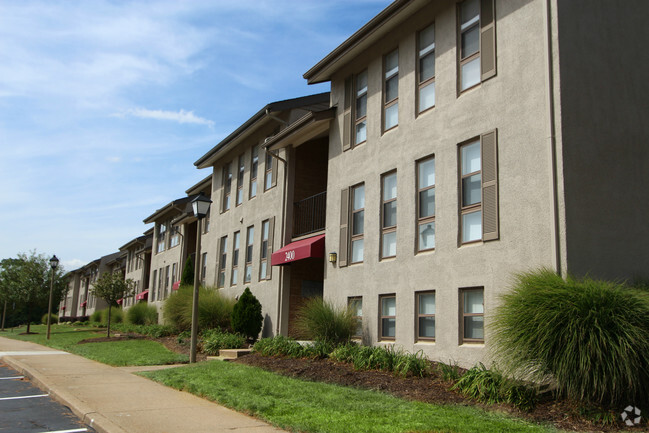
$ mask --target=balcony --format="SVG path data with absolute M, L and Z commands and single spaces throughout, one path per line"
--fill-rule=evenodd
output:
M 293 238 L 302 236 L 321 231 L 325 229 L 326 211 L 326 191 L 315 195 L 294 203 L 293 222 Z

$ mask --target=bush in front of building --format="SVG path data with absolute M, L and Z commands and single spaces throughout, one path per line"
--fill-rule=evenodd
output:
M 208 355 L 218 355 L 220 350 L 225 349 L 238 349 L 243 347 L 245 343 L 245 337 L 241 336 L 240 334 L 224 332 L 217 329 L 211 329 L 203 332 L 202 335 L 202 351 Z
M 110 315 L 111 324 L 124 323 L 124 313 L 122 309 L 118 308 L 111 308 Z M 108 308 L 100 310 L 101 318 L 100 322 L 102 326 L 107 326 L 108 322 L 109 309 Z
M 148 325 L 157 324 L 158 320 L 158 313 L 156 307 L 145 302 L 139 302 L 128 309 L 126 313 L 126 319 L 128 323 L 136 325 Z
M 224 330 L 229 330 L 232 312 L 235 303 L 234 299 L 226 296 L 216 289 L 201 287 L 199 290 L 198 323 L 199 329 L 211 329 L 218 328 Z M 165 323 L 174 327 L 180 331 L 191 330 L 193 295 L 193 286 L 182 286 L 166 300 L 163 307 L 163 315 Z
M 349 342 L 357 330 L 358 324 L 358 320 L 353 310 L 348 307 L 337 307 L 333 304 L 318 297 L 314 297 L 306 302 L 298 311 L 295 324 L 300 337 L 303 338 L 326 342 L 333 345 L 343 344 Z
M 53 313 L 51 315 L 50 322 L 51 324 L 55 324 L 58 323 L 59 320 L 57 315 Z M 47 320 L 48 314 L 46 313 L 42 316 L 41 321 L 41 323 L 45 325 L 47 325 Z
M 187 259 L 185 263 L 181 277 L 181 285 L 193 286 L 194 282 L 194 263 L 191 254 Z
M 514 284 L 510 292 L 502 296 L 502 302 L 493 315 L 491 329 L 494 355 L 507 374 L 532 379 L 538 382 L 553 381 L 559 394 L 578 400 L 603 405 L 638 405 L 649 399 L 649 294 L 645 291 L 637 290 L 621 284 L 587 278 L 581 280 L 570 277 L 564 279 L 551 270 L 543 269 L 516 275 Z
M 89 317 L 89 322 L 92 324 L 96 324 L 96 325 L 100 324 L 101 320 L 101 310 L 95 310 Z
M 362 346 L 352 343 L 337 346 L 328 356 L 333 360 L 338 362 L 351 363 L 356 370 L 382 370 L 391 372 L 403 376 L 415 376 L 424 377 L 429 375 L 431 370 L 431 363 L 424 355 L 422 351 L 415 353 L 410 353 L 390 346 L 386 347 L 378 346 Z
M 155 338 L 159 338 L 174 335 L 178 332 L 175 328 L 169 325 L 150 324 L 148 325 L 136 325 L 128 323 L 118 323 L 112 328 L 115 330 L 124 333 L 135 333 Z
M 233 330 L 245 336 L 252 342 L 256 341 L 258 336 L 261 331 L 263 322 L 262 307 L 258 299 L 253 295 L 248 287 L 246 288 L 234 306 L 232 313 L 231 325 Z

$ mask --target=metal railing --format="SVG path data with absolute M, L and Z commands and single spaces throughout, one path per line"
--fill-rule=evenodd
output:
M 315 195 L 294 203 L 293 224 L 293 237 L 297 237 L 320 231 L 325 229 L 326 211 L 326 191 Z

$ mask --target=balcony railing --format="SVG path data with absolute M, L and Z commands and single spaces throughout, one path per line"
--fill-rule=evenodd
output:
M 293 237 L 297 237 L 324 230 L 325 229 L 326 205 L 326 191 L 315 195 L 294 203 L 293 228 Z

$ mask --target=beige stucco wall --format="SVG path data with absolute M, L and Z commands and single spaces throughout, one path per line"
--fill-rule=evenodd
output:
M 158 221 L 155 226 L 151 260 L 148 299 L 149 304 L 155 306 L 158 311 L 158 319 L 159 323 L 164 323 L 163 312 L 163 308 L 164 302 L 172 292 L 173 281 L 172 280 L 172 267 L 175 262 L 178 268 L 176 279 L 178 280 L 182 272 L 182 260 L 183 242 L 185 242 L 186 230 L 186 225 L 179 225 L 180 234 L 181 234 L 178 245 L 169 248 L 169 242 L 171 225 L 167 229 L 165 250 L 158 253 L 157 248 Z M 180 215 L 180 211 L 163 216 L 162 221 L 168 221 Z M 165 272 L 166 266 L 169 266 L 169 284 L 165 289 Z M 160 278 L 159 273 L 163 271 L 162 283 L 162 287 L 159 286 Z M 156 275 L 154 280 L 154 270 Z M 152 289 L 155 284 L 155 290 Z
M 544 1 L 496 1 L 497 76 L 458 96 L 456 86 L 456 7 L 453 1 L 437 2 L 427 7 L 337 73 L 332 80 L 332 104 L 339 107 L 338 116 L 332 128 L 329 158 L 326 251 L 339 251 L 340 190 L 361 182 L 365 182 L 365 263 L 339 268 L 327 263 L 324 292 L 325 298 L 344 304 L 349 296 L 363 296 L 364 328 L 370 342 L 377 342 L 379 319 L 379 295 L 396 293 L 397 317 L 395 344 L 411 351 L 423 350 L 430 358 L 446 361 L 454 360 L 465 366 L 487 360 L 487 352 L 482 344 L 459 344 L 459 288 L 484 286 L 486 322 L 514 273 L 554 263 L 551 151 L 547 138 L 547 106 L 545 72 Z M 458 247 L 458 144 L 494 129 L 498 129 L 500 240 Z M 434 153 L 436 164 L 436 251 L 415 254 L 416 218 L 416 160 Z M 344 78 L 350 74 L 362 71 L 366 66 L 369 74 L 367 143 L 343 153 L 341 143 Z M 415 94 L 416 32 L 434 21 L 436 26 L 436 107 L 415 117 Z M 380 204 L 380 175 L 396 168 L 398 176 L 398 201 L 397 257 L 379 262 Z M 382 56 L 397 46 L 399 50 L 399 127 L 381 135 L 381 91 Z M 436 290 L 436 343 L 415 343 L 415 291 Z

